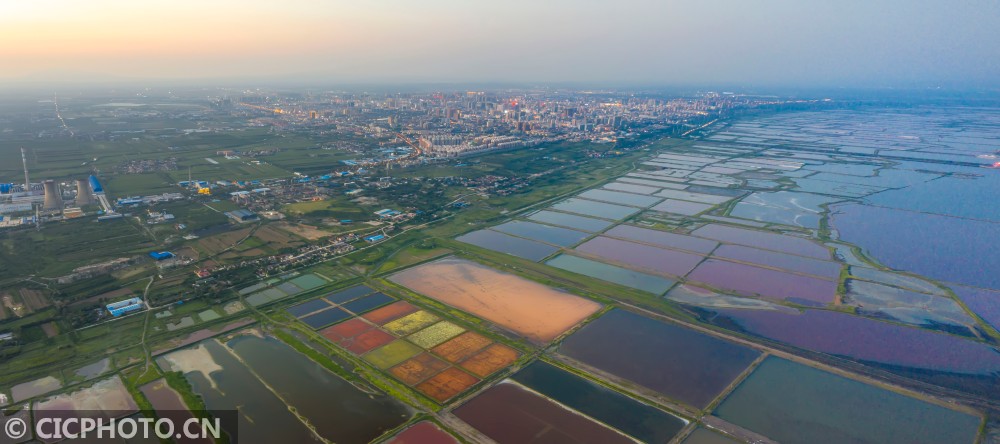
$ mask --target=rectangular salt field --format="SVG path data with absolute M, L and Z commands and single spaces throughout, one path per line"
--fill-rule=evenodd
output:
M 722 245 L 713 253 L 714 257 L 752 263 L 826 278 L 833 280 L 838 278 L 842 268 L 839 263 L 809 258 L 753 248 L 739 245 L 727 245 Z
M 593 239 L 577 247 L 577 251 L 627 265 L 680 277 L 685 275 L 689 272 L 702 260 L 703 256 L 615 239 L 601 236 Z
M 704 283 L 716 288 L 735 292 L 750 296 L 761 296 L 767 298 L 774 298 L 811 306 L 820 306 L 834 302 L 838 285 L 837 282 L 783 272 L 742 264 L 709 259 L 699 265 L 688 275 L 688 279 Z
M 300 320 L 314 329 L 319 329 L 344 320 L 350 318 L 352 315 L 338 308 L 332 308 L 327 310 L 318 312 L 314 314 L 303 317 Z
M 213 408 L 237 411 L 259 421 L 256 427 L 247 429 L 241 417 L 239 443 L 363 442 L 369 442 L 405 423 L 413 411 L 400 401 L 376 390 L 363 389 L 331 372 L 277 339 L 269 337 L 261 338 L 251 335 L 244 335 L 227 343 L 241 360 L 233 364 L 222 363 L 222 372 L 206 375 L 214 381 L 206 390 L 234 392 L 229 396 L 238 397 L 240 402 Z M 266 414 L 279 409 L 299 423 L 295 416 L 301 416 L 322 439 L 281 434 L 284 430 Z M 253 373 L 248 380 L 237 374 L 228 374 L 229 366 L 244 363 Z M 273 397 L 257 397 L 243 387 L 262 384 L 267 388 L 261 387 L 265 393 L 279 393 L 280 399 Z M 202 397 L 211 398 L 219 395 L 203 393 Z M 259 410 L 260 415 L 249 416 Z
M 330 304 L 321 299 L 316 299 L 293 306 L 287 309 L 287 312 L 298 318 L 300 318 L 305 315 L 331 306 Z
M 659 187 L 653 187 L 627 183 L 623 182 L 612 182 L 603 186 L 603 189 L 609 190 L 648 195 L 655 193 L 662 189 Z
M 692 216 L 699 214 L 713 208 L 714 205 L 709 204 L 692 202 L 670 199 L 666 199 L 660 203 L 651 208 L 651 210 L 656 211 Z
M 293 295 L 302 292 L 301 288 L 290 282 L 286 282 L 273 287 L 278 289 L 288 295 Z
M 268 288 L 268 289 L 258 292 L 246 297 L 246 301 L 253 306 L 259 306 L 287 297 L 287 294 L 276 288 Z
M 953 410 L 780 358 L 769 357 L 744 381 L 733 391 L 715 411 L 714 415 L 732 423 L 783 443 L 823 444 L 858 443 L 975 443 L 981 419 L 977 416 Z
M 687 188 L 687 185 L 673 182 L 666 182 L 648 179 L 626 176 L 622 176 L 614 183 L 629 184 L 635 184 L 650 187 L 655 187 L 659 189 L 666 188 L 675 189 L 679 189 L 681 190 Z
M 556 252 L 559 248 L 557 247 L 508 235 L 498 232 L 490 230 L 479 230 L 457 237 L 456 240 L 499 252 L 523 258 L 532 261 L 538 261 Z
M 806 239 L 758 230 L 738 228 L 715 224 L 710 224 L 693 231 L 692 235 L 716 240 L 721 242 L 732 243 L 809 257 L 828 260 L 831 256 L 828 249 L 810 240 Z
M 570 214 L 544 210 L 531 214 L 528 219 L 549 224 L 567 227 L 582 231 L 593 232 L 601 231 L 614 224 L 613 222 Z
M 514 375 L 512 379 L 566 406 L 613 427 L 642 442 L 651 443 L 668 443 L 686 425 L 687 421 L 659 409 L 635 400 L 601 385 L 542 361 L 536 361 Z
M 624 192 L 611 191 L 600 189 L 592 189 L 579 194 L 578 197 L 594 200 L 645 208 L 654 205 L 662 200 L 660 198 Z
M 649 179 L 658 181 L 662 181 L 675 182 L 681 184 L 686 180 L 682 178 L 671 177 L 665 176 L 661 174 L 653 174 L 646 172 L 644 173 L 630 173 L 626 174 L 626 177 L 638 178 Z
M 510 221 L 503 224 L 495 226 L 490 229 L 516 236 L 546 243 L 565 247 L 575 245 L 591 235 L 590 233 L 531 222 L 521 221 Z
M 622 220 L 640 211 L 638 208 L 618 205 L 576 198 L 571 198 L 553 205 L 550 209 L 567 212 L 613 220 Z
M 714 221 L 747 226 L 758 228 L 765 228 L 767 224 L 754 221 L 730 217 L 724 217 L 709 215 L 702 215 L 701 218 Z
M 375 290 L 364 285 L 356 286 L 341 290 L 328 295 L 324 298 L 328 301 L 334 304 L 339 304 L 374 292 Z
M 506 381 L 488 389 L 460 406 L 453 411 L 454 415 L 499 444 L 550 443 L 634 444 L 634 441 L 610 428 L 564 407 L 517 384 Z
M 355 314 L 361 314 L 395 301 L 396 299 L 383 293 L 376 293 L 341 305 L 343 308 Z
M 759 351 L 673 324 L 659 321 L 615 308 L 565 339 L 558 349 L 559 353 L 618 377 L 632 382 L 699 409 L 708 405 L 728 386 L 760 355 Z
M 543 343 L 553 340 L 601 308 L 601 304 L 510 274 L 501 272 L 477 263 L 461 259 L 446 258 L 405 270 L 391 276 L 390 280 L 440 302 L 470 313 L 536 342 Z
M 324 285 L 328 283 L 325 279 L 313 274 L 306 274 L 290 280 L 288 281 L 305 290 L 310 290 Z
M 657 230 L 642 228 L 629 225 L 619 225 L 604 233 L 605 236 L 622 238 L 628 240 L 671 248 L 691 251 L 703 254 L 708 254 L 720 244 L 714 241 L 691 236 L 678 234 Z
M 666 189 L 656 193 L 656 196 L 673 199 L 717 205 L 731 200 L 730 197 L 708 194 L 696 193 L 688 191 Z
M 644 273 L 579 257 L 562 254 L 546 262 L 547 265 L 583 275 L 652 293 L 660 296 L 673 285 L 675 281 L 659 276 Z

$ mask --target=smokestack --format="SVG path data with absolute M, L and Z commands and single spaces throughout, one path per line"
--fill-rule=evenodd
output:
M 61 195 L 58 190 L 58 185 L 52 180 L 46 180 L 43 182 L 44 190 L 44 199 L 43 210 L 61 210 L 63 204 Z
M 26 153 L 25 148 L 21 147 L 22 162 L 24 171 L 25 181 L 25 186 L 24 191 L 27 192 L 31 191 L 28 169 L 26 162 Z
M 77 189 L 77 194 L 75 202 L 77 206 L 89 205 L 94 203 L 93 195 L 91 191 L 89 181 L 85 179 L 76 179 Z

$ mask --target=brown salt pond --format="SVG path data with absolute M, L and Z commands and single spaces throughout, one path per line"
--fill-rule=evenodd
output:
M 159 379 L 150 383 L 141 386 L 140 390 L 149 401 L 159 417 L 169 419 L 175 424 L 183 424 L 195 416 L 188 409 L 180 395 L 166 383 L 165 379 Z M 184 437 L 177 440 L 181 443 L 205 443 L 212 444 L 214 441 L 206 437 L 198 438 L 190 438 Z
M 451 435 L 443 430 L 433 423 L 425 421 L 411 426 L 390 439 L 386 444 L 458 444 L 458 441 Z
M 538 343 L 545 343 L 554 339 L 600 309 L 600 304 L 532 281 L 466 260 L 454 258 L 447 258 L 409 269 L 391 276 L 390 280 L 441 302 L 473 314 Z
M 635 443 L 632 439 L 610 428 L 576 412 L 568 409 L 515 383 L 505 381 L 485 391 L 456 409 L 452 412 L 458 417 L 498 443 L 540 443 L 559 442 L 612 444 L 617 443 Z

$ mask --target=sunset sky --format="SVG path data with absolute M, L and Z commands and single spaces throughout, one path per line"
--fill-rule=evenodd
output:
M 880 0 L 876 1 L 726 0 L 683 1 L 661 0 L 509 0 L 488 2 L 471 0 L 283 0 L 279 1 L 239 0 L 13 0 L 0 2 L 0 81 L 98 79 L 297 78 L 336 82 L 600 82 L 674 84 L 721 83 L 776 85 L 885 86 L 994 84 L 1000 76 L 1000 1 Z

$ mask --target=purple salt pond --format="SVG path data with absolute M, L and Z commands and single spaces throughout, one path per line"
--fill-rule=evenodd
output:
M 776 268 L 832 279 L 836 279 L 840 276 L 841 265 L 835 262 L 807 258 L 781 253 L 763 250 L 737 245 L 722 245 L 714 252 L 713 257 L 723 258 L 758 264 Z
M 735 263 L 709 259 L 701 264 L 689 275 L 688 279 L 708 284 L 716 288 L 724 289 L 748 295 L 759 295 L 765 297 L 775 298 L 810 306 L 821 306 L 834 301 L 837 288 L 836 282 Z
M 619 225 L 607 231 L 605 235 L 634 241 L 666 247 L 686 250 L 704 254 L 710 253 L 718 244 L 717 242 L 696 237 L 643 228 L 627 225 Z
M 711 224 L 702 227 L 692 232 L 693 235 L 728 243 L 732 243 L 826 260 L 830 260 L 830 253 L 826 248 L 807 239 L 756 230 L 738 228 L 715 224 Z
M 715 309 L 719 315 L 727 317 L 748 333 L 786 343 L 800 348 L 886 365 L 946 372 L 1000 376 L 1000 352 L 984 344 L 962 339 L 952 335 L 903 326 L 832 311 L 808 310 L 802 313 L 768 310 Z
M 577 247 L 577 251 L 633 266 L 669 274 L 675 276 L 683 276 L 693 269 L 703 258 L 702 256 L 614 239 L 605 237 L 597 237 Z

